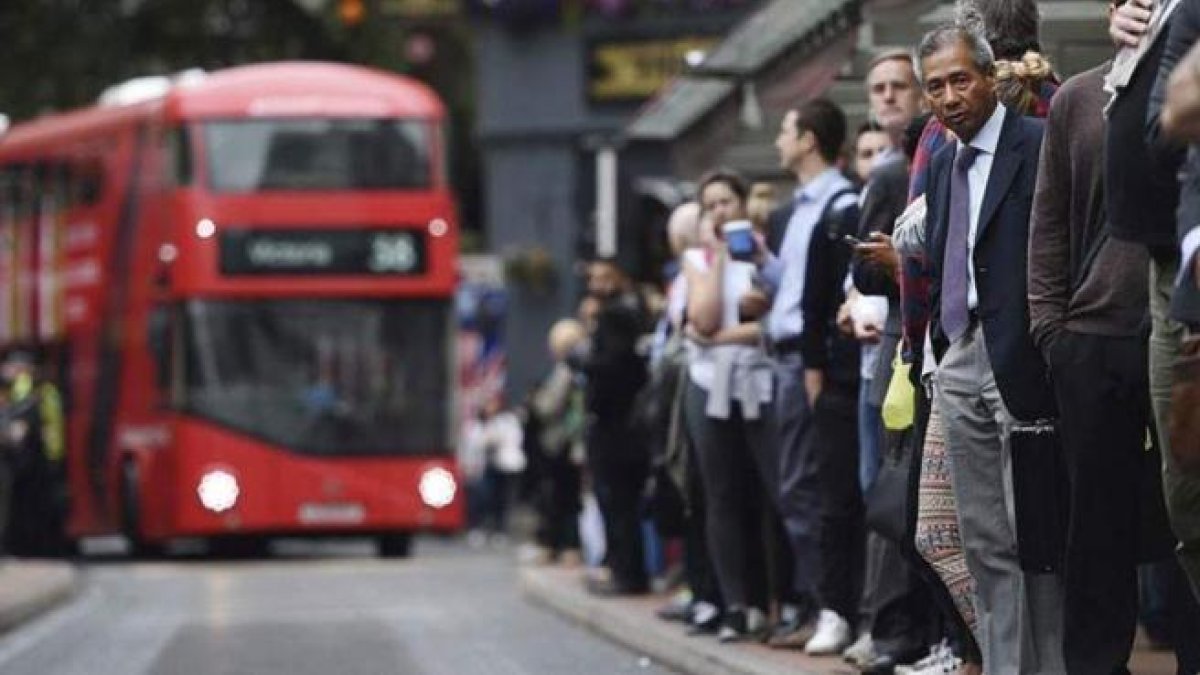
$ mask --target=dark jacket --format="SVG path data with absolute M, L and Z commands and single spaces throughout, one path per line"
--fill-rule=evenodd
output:
M 1179 194 L 1176 176 L 1179 160 L 1178 153 L 1173 156 L 1161 146 L 1146 142 L 1144 128 L 1152 90 L 1169 31 L 1163 29 L 1137 67 L 1129 84 L 1110 106 L 1106 131 L 1106 161 L 1105 184 L 1115 188 L 1105 191 L 1110 233 L 1117 239 L 1141 243 L 1158 250 L 1171 247 L 1175 243 L 1174 223 Z M 1170 20 L 1174 22 L 1180 13 L 1178 9 Z
M 821 220 L 810 237 L 805 272 L 805 283 L 801 301 L 804 328 L 799 342 L 804 368 L 824 371 L 827 387 L 844 392 L 858 388 L 859 348 L 857 341 L 842 334 L 836 327 L 836 313 L 845 298 L 844 282 L 850 266 L 851 249 L 841 241 L 842 237 L 856 232 L 859 219 L 858 203 L 846 204 L 846 197 L 833 194 L 824 206 Z M 791 203 L 774 211 L 768 219 L 768 246 L 777 257 L 782 247 L 783 238 L 795 208 Z
M 1200 0 L 1183 0 L 1172 17 L 1156 79 L 1150 98 L 1146 119 L 1147 145 L 1156 151 L 1156 157 L 1169 168 L 1179 161 L 1183 147 L 1167 140 L 1161 132 L 1159 121 L 1166 94 L 1168 80 L 1175 67 L 1200 38 Z M 1192 145 L 1178 173 L 1180 188 L 1176 227 L 1179 241 L 1194 227 L 1200 224 L 1200 146 Z M 1176 288 L 1172 306 L 1172 315 L 1177 319 L 1194 325 L 1200 323 L 1200 292 L 1194 274 L 1187 274 Z
M 1042 121 L 1021 116 L 1010 110 L 1006 112 L 982 205 L 972 263 L 979 297 L 978 309 L 992 369 L 1001 395 L 1010 413 L 1019 420 L 1034 420 L 1053 416 L 1055 408 L 1045 364 L 1031 337 L 1027 298 L 1027 253 L 1029 224 L 1043 130 Z M 949 346 L 940 322 L 941 281 L 949 221 L 951 171 L 958 144 L 949 144 L 935 155 L 929 168 L 927 257 L 933 269 L 931 331 L 935 355 L 939 363 Z
M 583 370 L 586 375 L 585 401 L 587 409 L 602 424 L 627 425 L 630 421 L 630 414 L 636 395 L 648 381 L 647 365 L 644 358 L 636 352 L 638 341 L 648 330 L 648 315 L 644 303 L 638 294 L 630 292 L 606 301 L 597 318 L 589 352 L 583 365 Z
M 903 155 L 897 154 L 873 172 L 862 206 L 858 238 L 865 241 L 871 234 L 876 232 L 890 235 L 893 231 L 896 219 L 902 214 L 908 202 L 909 171 Z M 853 263 L 853 278 L 855 287 L 864 295 L 884 295 L 893 300 L 899 299 L 899 288 L 896 276 L 885 270 L 856 258 Z

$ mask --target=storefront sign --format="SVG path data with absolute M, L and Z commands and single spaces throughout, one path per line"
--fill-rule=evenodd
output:
M 589 98 L 595 102 L 633 101 L 650 97 L 684 69 L 689 54 L 705 52 L 717 44 L 717 37 L 684 37 L 683 38 L 598 42 L 591 44 L 588 51 L 589 75 Z

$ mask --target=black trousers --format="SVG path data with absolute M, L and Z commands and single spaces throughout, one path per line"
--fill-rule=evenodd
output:
M 706 522 L 706 500 L 694 444 L 689 442 L 686 478 L 687 498 L 686 528 L 684 534 L 684 562 L 686 579 L 694 600 L 708 602 L 721 610 L 724 606 L 719 585 L 707 545 Z
M 1139 483 L 1149 412 L 1146 344 L 1137 338 L 1116 338 L 1065 332 L 1052 343 L 1047 353 L 1059 407 L 1062 442 L 1069 483 L 1068 534 L 1063 572 L 1064 594 L 1064 654 L 1069 674 L 1126 673 L 1136 628 L 1138 605 L 1137 563 L 1141 506 Z
M 833 610 L 848 621 L 853 621 L 857 615 L 862 586 L 865 551 L 864 509 L 859 481 L 857 426 L 857 389 L 829 386 L 816 400 L 813 412 L 813 427 L 803 441 L 814 445 L 810 451 L 816 459 L 820 490 L 819 547 L 820 562 L 817 583 L 818 598 L 821 606 Z
M 739 404 L 733 403 L 729 419 L 715 419 L 706 415 L 708 393 L 690 381 L 685 392 L 684 413 L 689 435 L 692 440 L 706 501 L 705 515 L 706 537 L 710 558 L 724 599 L 730 607 L 749 607 L 768 608 L 770 570 L 778 566 L 768 563 L 767 555 L 785 552 L 785 546 L 769 546 L 782 536 L 782 528 L 768 529 L 773 522 L 764 512 L 771 513 L 768 486 L 774 484 L 764 473 L 773 467 L 769 419 L 747 420 L 742 417 Z
M 540 523 L 537 538 L 540 544 L 556 554 L 565 550 L 579 549 L 578 518 L 581 508 L 580 492 L 581 488 L 580 468 L 571 460 L 569 449 L 565 449 L 558 455 L 545 457 L 541 463 L 536 496 L 536 502 Z
M 648 589 L 642 530 L 642 497 L 649 470 L 649 461 L 633 433 L 623 424 L 599 420 L 589 425 L 587 440 L 587 449 L 594 491 L 604 521 L 606 541 L 606 559 L 615 583 L 626 591 L 641 592 Z
M 933 602 L 928 588 L 922 579 L 910 565 L 911 559 L 900 545 L 872 533 L 868 541 L 868 555 L 875 557 L 874 566 L 878 574 L 873 580 L 870 631 L 877 653 L 897 656 L 906 656 L 921 652 L 928 646 L 933 629 Z

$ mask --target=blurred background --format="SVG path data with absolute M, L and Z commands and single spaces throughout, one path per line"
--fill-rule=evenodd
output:
M 575 259 L 595 248 L 597 225 L 617 229 L 616 247 L 642 280 L 657 281 L 667 252 L 664 224 L 668 209 L 687 194 L 686 182 L 711 165 L 729 165 L 755 180 L 783 180 L 770 145 L 784 108 L 800 98 L 826 93 L 843 106 L 855 124 L 866 116 L 861 80 L 868 55 L 882 47 L 910 45 L 923 32 L 950 15 L 949 3 L 926 0 L 68 0 L 21 0 L 0 5 L 0 29 L 6 37 L 8 57 L 0 63 L 0 109 L 15 121 L 91 103 L 104 87 L 137 76 L 287 59 L 346 61 L 412 76 L 431 85 L 448 107 L 452 183 L 461 214 L 463 253 L 494 256 L 471 266 L 486 277 L 507 268 L 513 293 L 506 325 L 510 393 L 526 392 L 547 363 L 541 339 L 554 318 L 570 311 L 580 292 Z M 1045 54 L 1064 78 L 1107 56 L 1109 48 L 1102 30 L 1104 3 L 1097 0 L 1041 1 Z M 548 256 L 553 268 L 532 284 L 521 277 L 531 252 Z M 597 193 L 613 204 L 598 209 Z

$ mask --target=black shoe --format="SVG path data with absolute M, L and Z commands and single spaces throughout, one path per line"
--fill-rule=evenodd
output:
M 874 658 L 866 664 L 859 666 L 860 672 L 866 675 L 892 675 L 896 667 L 902 664 L 913 664 L 924 656 L 925 652 L 919 649 L 910 649 L 906 651 L 876 654 Z
M 815 622 L 811 620 L 782 622 L 773 627 L 767 641 L 768 646 L 775 649 L 789 649 L 802 650 L 815 633 Z
M 898 660 L 895 656 L 888 654 L 878 654 L 869 662 L 860 666 L 860 672 L 865 675 L 892 675 L 897 665 L 904 662 Z
M 724 643 L 737 642 L 750 640 L 759 641 L 763 639 L 767 633 L 768 629 L 764 614 L 759 610 L 752 608 L 748 610 L 740 609 L 727 612 L 718 632 L 718 640 Z

